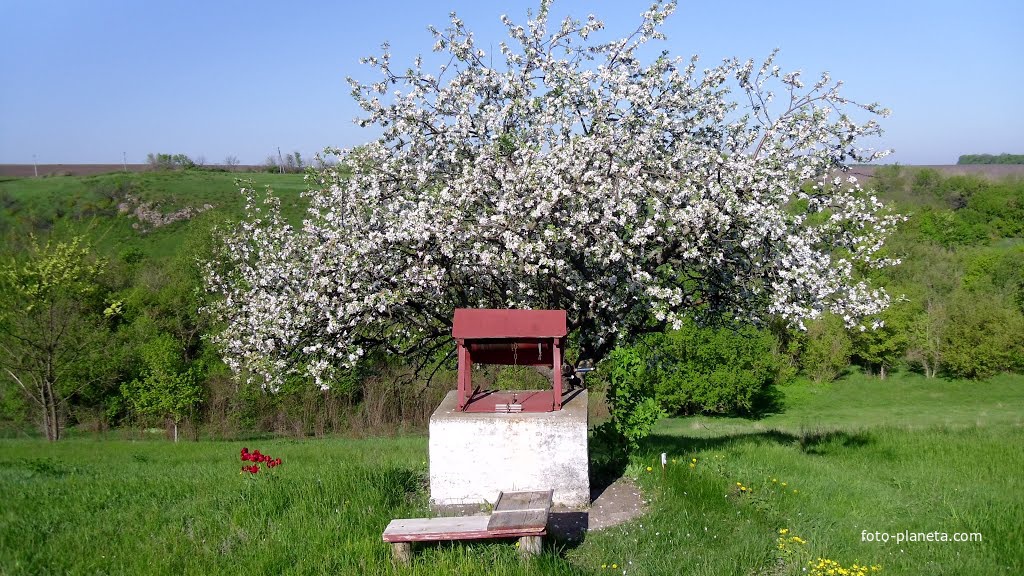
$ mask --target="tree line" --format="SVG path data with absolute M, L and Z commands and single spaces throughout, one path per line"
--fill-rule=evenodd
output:
M 958 165 L 981 164 L 1024 164 L 1024 155 L 1003 153 L 998 155 L 984 154 L 971 154 L 959 156 L 957 163 Z

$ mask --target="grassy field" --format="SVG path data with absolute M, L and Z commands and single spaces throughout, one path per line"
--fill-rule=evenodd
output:
M 636 477 L 650 500 L 650 514 L 627 525 L 591 534 L 580 544 L 551 542 L 540 558 L 521 564 L 510 542 L 424 546 L 417 549 L 412 567 L 394 568 L 380 534 L 390 518 L 427 515 L 426 438 L 272 440 L 246 443 L 284 460 L 271 474 L 239 475 L 241 442 L 166 443 L 159 441 L 70 440 L 52 446 L 30 440 L 0 440 L 0 491 L 5 497 L 0 519 L 0 574 L 75 573 L 250 573 L 429 574 L 804 574 L 820 556 L 848 568 L 855 563 L 881 566 L 881 574 L 1018 574 L 1024 571 L 1024 509 L 1020 471 L 1024 468 L 1024 377 L 1003 377 L 987 382 L 954 382 L 903 376 L 883 381 L 855 377 L 823 388 L 802 383 L 783 389 L 782 412 L 756 420 L 691 418 L 665 420 L 626 472 Z M 982 542 L 862 542 L 863 532 L 975 532 L 982 534 Z M 663 474 L 657 461 L 661 451 L 670 461 Z
M 236 179 L 252 180 L 257 187 L 271 186 L 282 199 L 282 208 L 289 217 L 301 214 L 306 204 L 299 196 L 305 187 L 302 174 L 235 173 L 191 171 L 174 172 L 114 173 L 93 176 L 34 178 L 0 180 L 0 237 L 16 238 L 53 229 L 74 233 L 85 231 L 103 254 L 115 257 L 129 249 L 136 249 L 146 256 L 158 259 L 174 256 L 191 228 L 240 217 L 244 202 L 235 183 Z M 154 210 L 167 214 L 186 207 L 199 208 L 209 204 L 212 209 L 192 219 L 156 228 L 132 228 L 139 221 L 127 215 L 119 214 L 118 206 L 128 195 L 152 206 Z

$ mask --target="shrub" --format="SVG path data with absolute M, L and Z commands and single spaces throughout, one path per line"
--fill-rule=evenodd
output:
M 1024 316 L 1010 304 L 990 295 L 983 297 L 965 292 L 956 294 L 950 306 L 949 321 L 942 344 L 942 358 L 946 370 L 951 376 L 977 379 L 986 378 L 1002 372 L 1024 367 Z
M 852 341 L 844 326 L 842 319 L 832 313 L 807 323 L 807 331 L 805 335 L 805 342 L 801 356 L 801 364 L 805 374 L 816 382 L 832 381 L 842 374 L 849 364 L 852 351 Z
M 605 363 L 609 372 L 609 384 L 606 395 L 611 417 L 610 426 L 624 441 L 627 448 L 631 450 L 636 448 L 640 440 L 649 434 L 657 420 L 666 415 L 656 397 L 654 383 L 649 364 L 637 347 L 616 348 L 609 356 Z
M 750 325 L 729 325 L 717 327 L 700 327 L 688 321 L 681 329 L 650 336 L 644 341 L 650 351 L 649 362 L 660 405 L 670 413 L 679 414 L 707 413 L 722 414 L 738 413 L 749 414 L 755 411 L 777 381 L 785 366 L 784 358 L 778 353 L 775 339 L 769 331 L 756 328 Z

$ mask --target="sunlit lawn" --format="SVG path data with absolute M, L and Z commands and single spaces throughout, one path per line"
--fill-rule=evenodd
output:
M 1024 510 L 1020 470 L 1024 469 L 1023 378 L 1013 377 L 978 383 L 900 377 L 883 382 L 857 378 L 822 388 L 803 385 L 785 389 L 784 412 L 757 420 L 695 418 L 666 420 L 630 467 L 651 499 L 649 515 L 629 524 L 588 535 L 582 544 L 549 543 L 540 559 L 520 563 L 512 542 L 420 546 L 410 568 L 394 568 L 380 534 L 390 518 L 426 515 L 426 437 L 242 442 L 181 442 L 74 439 L 51 445 L 32 440 L 0 440 L 0 574 L 85 573 L 143 574 L 147 573 L 529 574 L 799 574 L 820 556 L 841 563 L 881 564 L 883 574 L 1024 574 Z M 861 542 L 862 531 L 981 532 L 982 543 Z M 240 474 L 239 449 L 244 445 L 283 459 L 272 474 Z M 787 557 L 776 548 L 780 528 L 807 541 Z M 671 459 L 664 474 L 656 460 L 662 451 Z

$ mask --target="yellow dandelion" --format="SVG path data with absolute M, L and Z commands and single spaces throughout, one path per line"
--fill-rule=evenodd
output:
M 653 468 L 649 466 L 645 469 L 649 472 L 650 472 L 654 469 Z
M 784 535 L 788 533 L 790 531 L 786 528 L 783 528 L 779 530 L 779 534 L 782 535 Z
M 617 564 L 613 563 L 611 567 L 612 569 L 616 569 L 618 568 Z
M 781 485 L 782 487 L 786 487 L 787 485 L 787 483 L 786 482 L 782 482 Z

